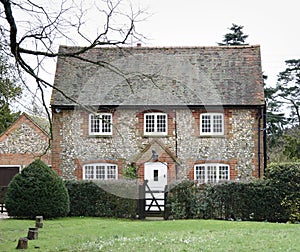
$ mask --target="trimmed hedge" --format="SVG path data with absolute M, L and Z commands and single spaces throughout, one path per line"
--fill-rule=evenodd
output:
M 172 218 L 179 219 L 186 219 L 193 218 L 192 210 L 194 206 L 195 194 L 197 190 L 197 187 L 195 186 L 195 182 L 190 180 L 184 180 L 179 183 L 174 185 L 171 185 L 168 193 L 166 206 L 167 210 L 169 216 L 172 216 Z
M 69 216 L 84 216 L 107 217 L 136 218 L 137 212 L 137 190 L 136 183 L 134 182 L 119 180 L 114 181 L 101 181 L 97 182 L 91 181 L 65 181 L 68 190 L 70 199 L 70 209 Z
M 181 182 L 170 189 L 168 194 L 167 205 L 168 212 L 172 218 L 179 219 L 193 218 L 216 219 L 246 220 L 279 222 L 284 222 L 288 221 L 295 222 L 300 222 L 300 163 L 289 163 L 285 164 L 271 164 L 266 171 L 265 180 L 259 180 L 232 182 L 228 182 L 217 184 L 206 184 L 198 185 L 192 181 L 187 180 Z
M 10 183 L 5 198 L 5 206 L 8 212 L 8 215 L 20 218 L 28 218 L 32 219 L 41 214 L 44 218 L 62 217 L 67 215 L 69 211 L 69 198 L 67 190 L 61 178 L 50 168 L 40 160 L 38 159 L 23 169 L 20 174 L 16 174 Z
M 193 216 L 196 218 L 225 219 L 235 220 L 274 221 L 285 221 L 287 216 L 283 215 L 284 210 L 280 204 L 280 198 L 276 196 L 278 195 L 278 189 L 269 185 L 267 181 L 259 181 L 243 182 L 231 182 L 213 185 L 208 185 L 195 195 L 196 203 L 193 207 Z

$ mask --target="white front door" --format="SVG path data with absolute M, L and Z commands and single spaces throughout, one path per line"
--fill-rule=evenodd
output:
M 146 201 L 146 211 L 153 211 L 164 210 L 164 191 L 165 187 L 167 184 L 167 165 L 166 163 L 158 162 L 148 162 L 150 163 L 145 163 L 144 170 L 144 180 L 148 180 L 148 185 L 152 193 L 148 192 L 147 193 L 148 189 L 146 186 L 146 191 L 145 196 L 147 200 Z M 162 206 L 159 210 L 158 204 Z M 154 195 L 155 201 L 153 198 Z

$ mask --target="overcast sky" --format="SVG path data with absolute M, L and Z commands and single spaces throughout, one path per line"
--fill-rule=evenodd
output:
M 272 1 L 266 0 L 253 0 L 249 1 L 235 0 L 210 0 L 206 1 L 200 0 L 131 0 L 136 4 L 138 4 L 152 14 L 146 21 L 137 25 L 139 31 L 149 38 L 145 46 L 214 46 L 223 40 L 223 36 L 230 31 L 228 29 L 233 23 L 244 26 L 243 33 L 250 36 L 245 41 L 252 45 L 261 45 L 262 63 L 262 67 L 265 74 L 268 75 L 267 85 L 275 85 L 278 73 L 286 68 L 284 61 L 290 59 L 300 59 L 300 25 L 299 18 L 300 4 L 299 0 Z

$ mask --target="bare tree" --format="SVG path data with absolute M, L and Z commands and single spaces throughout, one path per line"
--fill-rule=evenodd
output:
M 46 109 L 49 118 L 50 120 L 50 114 L 48 110 L 44 95 L 44 91 L 46 87 L 54 88 L 51 82 L 43 77 L 42 72 L 48 71 L 45 65 L 46 59 L 54 59 L 59 56 L 72 57 L 85 60 L 82 55 L 87 51 L 97 46 L 117 46 L 139 41 L 144 38 L 136 32 L 135 24 L 143 19 L 142 17 L 145 12 L 139 9 L 135 11 L 132 5 L 124 0 L 102 0 L 86 1 L 62 0 L 58 1 L 50 0 L 45 1 L 31 0 L 0 0 L 1 4 L 0 9 L 0 30 L 1 36 L 0 43 L 1 49 L 12 55 L 15 60 L 17 67 L 33 77 L 40 92 L 43 105 Z M 84 45 L 71 53 L 61 54 L 58 51 L 58 44 L 68 43 Z M 103 67 L 110 67 L 114 71 L 118 71 L 106 62 L 100 61 L 94 62 L 90 62 Z

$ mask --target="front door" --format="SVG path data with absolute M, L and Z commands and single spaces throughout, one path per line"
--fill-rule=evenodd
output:
M 167 184 L 167 165 L 166 163 L 158 162 L 148 162 L 150 163 L 145 163 L 144 177 L 145 178 L 143 179 L 148 181 L 146 188 L 145 199 L 146 197 L 146 211 L 163 211 L 164 209 L 164 193 L 165 187 Z

